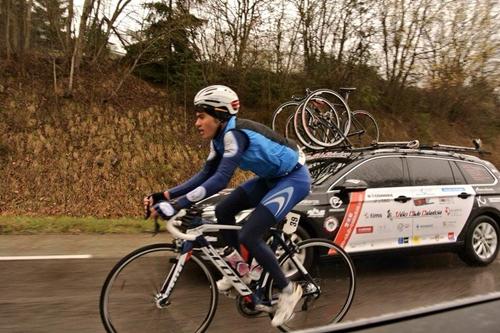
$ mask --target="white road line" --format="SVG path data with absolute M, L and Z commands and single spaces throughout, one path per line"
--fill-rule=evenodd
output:
M 65 259 L 89 259 L 93 257 L 92 255 L 86 254 L 84 255 L 57 255 L 35 256 L 0 256 L 0 261 L 7 261 L 28 260 L 44 260 Z

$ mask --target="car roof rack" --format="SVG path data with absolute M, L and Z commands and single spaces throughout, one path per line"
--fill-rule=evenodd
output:
M 355 147 L 336 147 L 325 151 L 321 153 L 311 155 L 314 156 L 328 158 L 329 154 L 340 154 L 338 153 L 350 154 L 358 152 L 363 152 L 386 148 L 401 149 L 426 150 L 430 150 L 448 152 L 471 152 L 481 154 L 490 154 L 492 153 L 482 149 L 482 142 L 480 138 L 472 140 L 473 146 L 469 147 L 464 146 L 448 145 L 440 144 L 436 142 L 431 145 L 423 144 L 425 145 L 420 144 L 419 140 L 403 141 L 373 142 L 370 146 L 357 148 Z
M 433 145 L 429 147 L 434 150 L 437 150 L 453 152 L 475 152 L 481 154 L 491 154 L 491 152 L 483 150 L 482 147 L 482 143 L 481 139 L 477 138 L 472 140 L 473 146 L 473 147 L 458 146 L 452 145 L 446 145 L 437 143 L 433 143 Z M 425 145 L 424 148 L 428 148 Z

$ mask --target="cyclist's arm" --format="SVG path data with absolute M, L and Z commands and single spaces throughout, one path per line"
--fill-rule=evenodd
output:
M 213 146 L 213 143 L 211 143 L 211 149 L 208 157 L 202 169 L 202 170 L 185 182 L 175 187 L 168 190 L 167 191 L 169 195 L 169 199 L 174 199 L 186 194 L 192 191 L 198 187 L 202 184 L 215 173 L 220 162 L 220 158 L 217 154 Z
M 239 164 L 242 158 L 242 156 L 249 143 L 247 136 L 238 130 L 233 130 L 226 133 L 224 137 L 224 153 L 215 173 L 202 184 L 186 195 L 181 197 L 176 200 L 176 203 L 179 208 L 183 208 L 219 192 L 222 189 L 226 188 L 231 178 Z

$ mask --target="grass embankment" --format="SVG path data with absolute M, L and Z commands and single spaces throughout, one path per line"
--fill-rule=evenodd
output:
M 41 234 L 64 233 L 70 234 L 91 233 L 139 233 L 151 231 L 154 229 L 152 221 L 148 221 L 138 218 L 132 218 L 102 219 L 91 217 L 69 217 L 65 216 L 57 217 L 41 217 L 19 216 L 0 216 L 0 234 Z

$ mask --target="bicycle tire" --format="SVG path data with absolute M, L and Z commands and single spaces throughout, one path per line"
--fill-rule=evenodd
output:
M 306 268 L 310 277 L 308 278 L 302 274 L 293 280 L 302 285 L 304 293 L 300 302 L 299 300 L 300 311 L 295 312 L 293 318 L 284 325 L 279 327 L 281 331 L 285 332 L 305 329 L 339 322 L 345 316 L 351 305 L 354 297 L 356 286 L 356 274 L 353 262 L 345 251 L 333 242 L 323 239 L 310 239 L 297 244 L 297 251 L 310 251 L 314 252 L 314 262 L 310 264 Z M 272 279 L 267 285 L 266 294 L 269 299 L 276 299 L 277 290 L 273 287 Z M 314 301 L 313 290 L 317 290 L 311 282 L 310 278 L 320 287 L 319 295 Z M 289 254 L 285 253 L 279 260 L 280 266 L 289 260 Z M 326 263 L 319 265 L 318 260 L 323 258 L 330 258 L 332 262 Z M 304 308 L 304 303 L 308 305 L 307 309 Z M 268 314 L 272 318 L 274 314 Z
M 352 112 L 351 125 L 350 133 L 348 135 L 349 140 L 353 145 L 361 147 L 365 147 L 377 142 L 379 142 L 380 136 L 379 128 L 378 124 L 373 116 L 369 112 L 362 110 L 356 110 Z
M 299 104 L 296 111 L 293 116 L 293 127 L 296 136 L 299 142 L 307 148 L 315 151 L 319 151 L 325 149 L 325 147 L 321 145 L 315 144 L 310 138 L 308 134 L 304 131 L 303 122 L 303 117 L 301 115 L 304 113 L 312 114 L 312 112 L 309 108 L 303 109 L 302 104 Z M 335 110 L 332 105 L 328 101 L 321 98 L 316 98 L 316 99 L 329 105 L 333 111 L 335 118 L 336 125 L 338 126 L 340 122 L 340 118 Z
M 208 268 L 195 252 L 184 264 L 166 305 L 161 308 L 157 307 L 155 296 L 170 272 L 177 264 L 175 259 L 174 246 L 170 244 L 154 244 L 137 249 L 120 260 L 109 273 L 102 288 L 100 298 L 100 312 L 101 320 L 107 332 L 113 333 L 134 332 L 169 332 L 203 332 L 207 329 L 215 314 L 217 308 L 218 298 L 216 283 Z M 204 289 L 208 289 L 208 295 L 204 295 L 199 292 Z
M 288 120 L 289 116 L 294 114 L 296 109 L 300 104 L 299 102 L 293 101 L 289 101 L 284 103 L 278 106 L 278 107 L 273 113 L 272 117 L 271 128 L 275 131 L 281 134 L 286 136 L 286 127 L 288 124 Z M 287 119 L 284 128 L 282 128 L 281 119 Z M 290 107 L 294 108 L 290 111 L 294 111 L 292 112 L 286 112 L 285 110 Z M 284 116 L 279 117 L 281 116 L 279 115 L 284 114 Z
M 310 140 L 306 140 L 307 137 L 303 131 L 300 127 L 296 127 L 293 120 L 295 120 L 296 115 L 291 115 L 287 121 L 286 134 L 287 137 L 289 138 L 293 137 L 300 146 L 316 151 L 325 149 L 323 148 L 325 147 L 318 146 L 311 144 Z M 300 109 L 300 107 L 297 108 Z
M 347 137 L 351 123 L 351 113 L 347 104 L 343 98 L 337 93 L 329 89 L 318 89 L 309 95 L 301 106 L 301 116 L 302 126 L 308 138 L 315 144 L 327 148 L 333 147 L 344 141 Z M 314 109 L 309 106 L 309 104 L 319 98 L 329 101 L 328 106 L 334 113 L 338 119 L 338 114 L 345 115 L 345 120 L 343 117 L 337 125 L 329 122 L 332 119 L 323 119 L 323 115 L 318 112 L 315 115 L 312 113 Z M 308 114 L 316 117 L 316 119 L 324 128 L 332 130 L 332 137 L 319 137 L 314 133 L 317 129 L 318 125 L 316 123 L 315 129 L 309 124 L 310 122 L 307 117 Z M 303 112 L 307 109 L 311 110 L 309 113 Z M 326 111 L 324 114 L 328 114 Z

